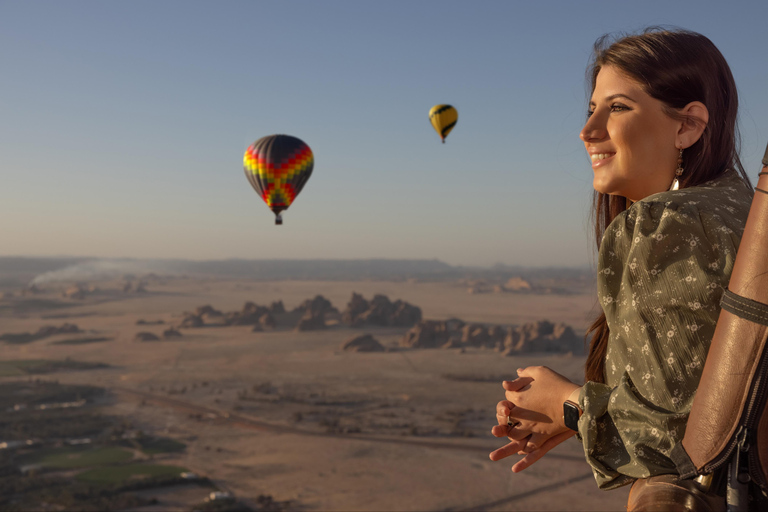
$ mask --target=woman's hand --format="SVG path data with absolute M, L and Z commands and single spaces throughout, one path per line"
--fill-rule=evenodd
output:
M 511 469 L 515 473 L 520 472 L 531 466 L 553 448 L 577 433 L 569 429 L 567 431 L 548 438 L 542 443 L 540 447 L 528 453 L 518 449 L 520 441 L 514 441 L 491 453 L 490 457 L 492 461 L 497 461 L 515 454 L 526 456 L 514 464 Z
M 510 417 L 515 421 L 519 422 L 519 428 L 531 432 L 534 436 L 538 434 L 548 437 L 570 430 L 565 426 L 563 418 L 563 404 L 569 397 L 571 393 L 580 387 L 561 375 L 544 366 L 536 366 L 518 370 L 518 378 L 512 381 L 503 381 L 506 400 L 515 405 L 510 410 Z
M 490 458 L 495 461 L 514 454 L 526 454 L 526 457 L 513 466 L 513 472 L 522 471 L 534 463 L 555 446 L 576 433 L 564 425 L 562 414 L 563 404 L 579 386 L 548 368 L 540 366 L 518 369 L 518 379 L 502 382 L 507 400 L 497 403 L 497 426 L 492 427 L 492 434 L 497 437 L 508 437 L 511 442 L 490 454 Z

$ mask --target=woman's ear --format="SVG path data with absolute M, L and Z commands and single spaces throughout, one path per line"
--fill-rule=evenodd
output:
M 679 112 L 684 118 L 678 132 L 678 137 L 679 147 L 684 149 L 689 147 L 696 143 L 700 138 L 709 120 L 709 115 L 707 107 L 701 102 L 695 100 L 682 108 Z

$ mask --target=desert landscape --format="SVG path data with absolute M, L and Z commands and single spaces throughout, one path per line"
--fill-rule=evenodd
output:
M 0 434 L 3 480 L 17 483 L 5 489 L 3 508 L 22 510 L 34 500 L 41 509 L 64 510 L 60 497 L 34 495 L 31 482 L 74 482 L 104 496 L 100 506 L 70 500 L 82 509 L 186 510 L 623 510 L 628 489 L 599 492 L 577 441 L 566 442 L 529 469 L 517 475 L 509 471 L 513 461 L 490 462 L 487 454 L 502 444 L 490 434 L 496 401 L 502 400 L 501 379 L 514 377 L 515 368 L 542 363 L 577 381 L 582 381 L 583 334 L 595 311 L 593 282 L 544 271 L 529 277 L 504 268 L 487 275 L 411 277 L 270 280 L 243 276 L 158 274 L 100 275 L 34 279 L 47 273 L 30 268 L 3 273 L 0 306 L 0 378 L 7 414 Z

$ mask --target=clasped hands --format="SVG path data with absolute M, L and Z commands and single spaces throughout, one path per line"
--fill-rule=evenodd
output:
M 511 467 L 513 472 L 520 472 L 532 465 L 550 450 L 576 433 L 565 426 L 563 419 L 563 404 L 578 386 L 559 374 L 544 366 L 536 366 L 517 370 L 518 379 L 502 382 L 506 399 L 497 403 L 496 410 L 497 425 L 492 428 L 492 434 L 496 437 L 509 437 L 510 443 L 490 453 L 490 459 L 496 461 L 517 454 L 526 456 Z

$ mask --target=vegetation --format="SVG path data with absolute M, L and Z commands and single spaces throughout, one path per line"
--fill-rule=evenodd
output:
M 136 440 L 142 452 L 148 455 L 151 455 L 163 453 L 175 453 L 183 451 L 186 447 L 186 444 L 167 438 L 162 438 L 145 436 Z
M 116 464 L 133 459 L 133 454 L 127 450 L 115 447 L 71 447 L 66 447 L 35 450 L 31 455 L 21 459 L 21 463 L 51 468 L 63 469 L 80 468 Z
M 104 396 L 104 389 L 88 386 L 63 385 L 38 379 L 0 384 L 0 439 L 5 441 L 32 440 L 32 444 L 0 450 L 0 511 L 69 510 L 93 511 L 135 509 L 152 504 L 153 500 L 136 496 L 132 491 L 182 484 L 191 484 L 214 488 L 207 478 L 188 479 L 180 476 L 188 469 L 176 466 L 133 462 L 135 448 L 148 454 L 177 452 L 187 448 L 184 444 L 171 439 L 140 435 L 132 440 L 123 439 L 130 433 L 135 433 L 135 428 L 127 421 L 99 414 L 93 404 L 95 399 Z M 3 367 L 23 371 L 33 368 L 41 361 L 16 361 Z M 81 470 L 74 476 L 52 476 L 61 470 Z M 69 440 L 89 438 L 88 444 L 68 445 Z
M 182 467 L 161 465 L 143 464 L 130 464 L 90 469 L 77 475 L 76 479 L 82 482 L 94 484 L 119 484 L 134 479 L 156 477 L 177 476 L 189 470 Z
M 75 371 L 108 368 L 109 365 L 102 363 L 81 362 L 68 359 L 60 361 L 38 360 L 18 360 L 4 361 L 0 362 L 0 377 L 26 375 L 34 375 L 50 373 L 61 371 Z
M 134 495 L 111 489 L 97 489 L 90 485 L 62 478 L 41 476 L 30 476 L 14 475 L 0 479 L 0 509 L 4 511 L 18 511 L 41 510 L 41 504 L 47 504 L 46 509 L 53 510 L 104 511 L 141 507 L 150 504 L 150 500 L 142 499 Z

